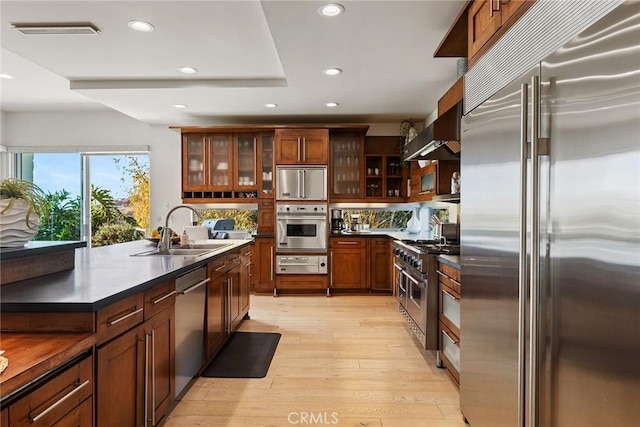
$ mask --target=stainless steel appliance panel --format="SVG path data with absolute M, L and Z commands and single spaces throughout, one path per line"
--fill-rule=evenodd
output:
M 465 178 L 465 194 L 461 201 L 461 255 L 464 289 L 461 301 L 460 353 L 461 363 L 460 380 L 461 410 L 474 427 L 511 427 L 517 425 L 519 396 L 518 342 L 519 278 L 520 178 L 521 83 L 529 83 L 531 76 L 539 72 L 537 68 L 508 86 L 463 118 L 461 173 Z
M 175 330 L 175 396 L 179 395 L 201 368 L 204 360 L 204 324 L 206 295 L 207 271 L 205 266 L 184 274 L 176 279 Z
M 552 301 L 546 316 L 550 323 L 545 333 L 551 347 L 543 354 L 549 375 L 541 381 L 540 398 L 541 411 L 540 425 L 553 427 L 616 426 L 637 425 L 640 414 L 640 78 L 640 2 L 623 4 L 559 51 L 543 61 L 541 74 L 543 105 L 550 107 L 551 175 L 549 208 L 551 224 L 549 231 L 550 258 L 547 289 Z
M 294 255 L 288 255 L 284 256 L 280 255 L 276 257 L 277 274 L 327 274 L 327 255 L 322 255 L 318 256 L 314 255 L 302 255 L 298 256 Z
M 276 166 L 276 173 L 277 177 L 276 184 L 276 200 L 307 200 L 311 201 L 316 200 L 327 200 L 327 166 L 311 166 L 307 167 L 295 166 Z

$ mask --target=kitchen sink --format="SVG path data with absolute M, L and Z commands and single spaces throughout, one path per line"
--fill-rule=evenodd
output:
M 155 248 L 147 251 L 131 254 L 131 256 L 201 256 L 221 249 L 233 245 L 233 243 L 221 242 L 210 242 L 206 241 L 192 244 L 187 247 L 182 247 L 172 248 L 168 250 L 159 251 Z
M 233 243 L 222 242 L 218 241 L 207 241 L 203 242 L 197 242 L 189 245 L 190 248 L 195 249 L 219 249 L 233 245 Z
M 158 251 L 157 249 L 136 253 L 130 256 L 198 256 L 206 254 L 215 250 L 211 248 L 173 248 L 171 249 L 162 251 Z

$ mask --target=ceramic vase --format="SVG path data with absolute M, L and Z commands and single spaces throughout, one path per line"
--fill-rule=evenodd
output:
M 12 200 L 10 199 L 1 199 L 0 204 L 0 247 L 21 247 L 33 239 L 37 233 L 39 228 L 40 220 L 39 216 L 33 211 L 29 214 L 28 225 L 25 219 L 28 211 L 28 205 L 22 200 L 18 199 L 14 199 L 10 208 L 6 209 Z

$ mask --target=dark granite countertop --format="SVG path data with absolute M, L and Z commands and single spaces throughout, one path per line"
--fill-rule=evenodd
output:
M 6 247 L 0 248 L 0 260 L 4 260 L 20 258 L 36 255 L 51 253 L 68 250 L 73 250 L 77 248 L 86 247 L 86 242 L 82 241 L 32 241 L 21 247 Z
M 437 256 L 437 260 L 452 267 L 457 269 L 461 269 L 460 259 L 460 255 L 446 255 L 442 254 Z
M 93 312 L 123 298 L 140 292 L 157 284 L 170 279 L 234 250 L 250 244 L 253 240 L 227 240 L 234 245 L 199 256 L 129 256 L 131 254 L 154 249 L 147 241 L 137 241 L 101 247 L 76 249 L 75 269 L 17 282 L 2 286 L 2 298 L 0 304 L 0 310 L 8 312 Z

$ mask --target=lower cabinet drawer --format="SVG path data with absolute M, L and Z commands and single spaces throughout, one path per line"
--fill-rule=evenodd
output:
M 93 357 L 86 358 L 49 380 L 19 401 L 9 407 L 10 426 L 28 426 L 77 425 L 88 426 L 92 425 L 93 412 L 92 408 L 93 372 Z M 68 422 L 81 418 L 84 422 L 77 424 Z
M 441 328 L 442 349 L 442 353 L 451 364 L 452 366 L 457 372 L 459 375 L 460 369 L 460 351 L 458 339 L 443 328 Z
M 446 319 L 449 322 L 457 328 L 457 331 L 453 331 L 459 333 L 460 325 L 460 303 L 458 298 L 451 292 L 442 286 L 440 289 L 441 293 L 441 300 L 442 314 Z

